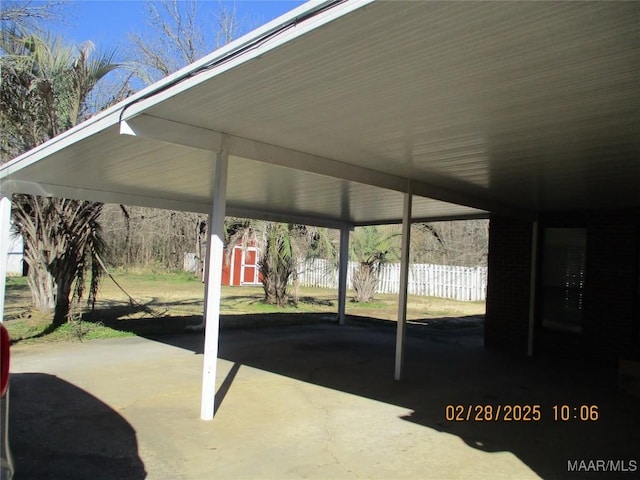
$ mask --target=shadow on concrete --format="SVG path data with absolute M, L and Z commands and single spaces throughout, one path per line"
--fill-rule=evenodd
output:
M 15 463 L 16 480 L 61 480 L 112 479 L 137 480 L 146 478 L 146 471 L 138 453 L 136 433 L 125 419 L 104 403 L 81 389 L 55 376 L 44 374 L 13 374 L 11 378 L 10 407 L 10 441 Z
M 201 324 L 203 315 L 161 316 L 154 317 L 149 315 L 139 318 L 126 318 L 129 314 L 143 311 L 134 307 L 120 305 L 98 309 L 92 312 L 88 312 L 83 315 L 83 322 L 100 323 L 115 330 L 130 332 L 140 336 L 156 339 L 160 341 L 167 335 L 184 333 L 187 326 Z M 337 315 L 329 313 L 306 313 L 292 314 L 270 313 L 261 313 L 259 314 L 240 314 L 222 315 L 220 321 L 221 329 L 264 328 L 287 325 L 311 324 L 330 321 L 335 321 Z
M 241 366 L 241 363 L 234 363 L 234 364 L 217 390 L 215 395 L 216 415 L 219 410 L 228 392 L 234 381 Z
M 616 372 L 596 365 L 524 359 L 486 351 L 483 346 L 481 319 L 476 319 L 476 326 L 464 325 L 470 318 L 432 326 L 434 319 L 427 320 L 421 325 L 410 325 L 408 330 L 405 375 L 401 382 L 394 381 L 395 330 L 384 322 L 349 317 L 348 325 L 342 327 L 326 322 L 259 329 L 227 329 L 220 333 L 220 357 L 238 365 L 246 365 L 337 390 L 407 408 L 413 412 L 402 419 L 460 437 L 469 446 L 487 452 L 510 451 L 543 478 L 587 478 L 595 474 L 568 471 L 568 461 L 592 460 L 635 461 L 640 466 L 640 404 L 638 400 L 618 392 Z M 529 406 L 540 405 L 541 419 L 526 421 L 518 415 L 489 421 L 479 406 L 516 406 L 516 412 L 526 411 Z M 202 337 L 197 334 L 153 338 L 200 353 L 202 349 Z M 554 421 L 554 405 L 566 405 L 570 408 L 568 421 Z M 452 407 L 461 406 L 463 413 L 460 421 L 447 419 Z M 597 420 L 589 415 L 592 410 L 583 406 L 596 406 Z M 622 478 L 629 478 L 629 472 L 621 472 Z M 229 388 L 231 380 L 225 382 L 225 393 Z M 466 419 L 469 406 L 472 414 Z

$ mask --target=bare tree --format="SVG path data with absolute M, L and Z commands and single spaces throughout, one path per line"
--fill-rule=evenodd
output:
M 240 23 L 237 18 L 235 5 L 230 7 L 219 3 L 215 13 L 203 12 L 202 3 L 194 0 L 183 1 L 173 0 L 148 1 L 145 6 L 150 33 L 144 36 L 139 33 L 132 33 L 129 38 L 136 52 L 134 62 L 137 68 L 137 73 L 141 81 L 147 84 L 152 83 L 199 59 L 208 53 L 222 46 L 235 38 L 239 30 Z
M 10 26 L 22 34 L 29 32 L 38 32 L 43 21 L 59 21 L 61 16 L 58 9 L 66 3 L 63 1 L 20 1 L 6 0 L 0 3 L 0 20 L 3 34 L 7 32 L 7 27 Z
M 104 235 L 111 254 L 112 265 L 146 268 L 157 268 L 171 270 L 182 268 L 185 253 L 196 253 L 197 262 L 201 264 L 204 258 L 206 231 L 206 217 L 200 214 L 118 205 L 106 205 L 101 218 L 104 228 Z
M 488 220 L 463 220 L 461 221 L 453 221 L 416 224 L 412 231 L 412 261 L 419 263 L 430 263 L 463 266 L 481 266 L 486 265 L 488 249 Z
M 139 82 L 150 84 L 197 60 L 208 53 L 234 39 L 239 31 L 240 22 L 237 18 L 235 6 L 229 6 L 219 3 L 214 11 L 205 9 L 203 3 L 197 1 L 159 0 L 146 2 L 145 7 L 147 23 L 149 27 L 148 34 L 130 33 L 129 39 L 134 51 L 130 64 L 131 73 Z M 153 265 L 169 269 L 181 268 L 185 253 L 195 252 L 198 272 L 203 268 L 206 237 L 206 215 L 135 207 L 124 207 L 126 214 L 122 217 L 122 207 L 107 206 L 103 215 L 107 242 L 116 254 L 113 261 L 118 264 L 134 265 L 147 267 Z

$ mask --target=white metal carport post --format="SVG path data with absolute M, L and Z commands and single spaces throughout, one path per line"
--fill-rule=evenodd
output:
M 395 380 L 401 380 L 404 363 L 406 328 L 407 298 L 408 288 L 409 261 L 412 207 L 412 189 L 410 181 L 404 198 L 402 233 L 400 285 L 398 310 L 396 348 L 395 371 Z
M 11 196 L 0 196 L 0 321 L 4 321 L 4 306 L 6 281 L 8 258 L 10 228 L 11 216 Z
M 342 227 L 340 231 L 339 271 L 338 286 L 338 321 L 340 325 L 344 325 L 346 320 L 345 310 L 346 312 L 346 297 L 348 268 L 349 244 L 349 238 L 350 230 L 346 227 Z
M 218 352 L 220 317 L 221 281 L 223 262 L 224 234 L 224 222 L 226 206 L 226 197 L 228 162 L 228 153 L 226 145 L 226 140 L 223 136 L 220 151 L 216 153 L 215 165 L 214 192 L 212 210 L 210 217 L 206 292 L 204 317 L 205 331 L 201 415 L 201 420 L 212 420 L 215 412 L 216 372 Z

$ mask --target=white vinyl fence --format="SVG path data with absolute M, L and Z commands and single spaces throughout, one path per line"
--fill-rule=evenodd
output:
M 410 268 L 408 289 L 410 294 L 446 298 L 465 301 L 481 301 L 486 299 L 487 267 L 466 267 L 425 264 L 412 264 Z M 301 286 L 306 286 L 326 288 L 337 288 L 338 282 L 338 274 L 336 265 L 332 262 L 321 259 L 316 259 L 302 264 L 298 273 Z M 377 293 L 397 294 L 399 291 L 400 263 L 391 263 L 381 266 L 379 283 Z M 347 284 L 348 288 L 352 288 L 351 277 L 353 272 L 357 267 L 359 263 L 351 261 L 348 268 Z

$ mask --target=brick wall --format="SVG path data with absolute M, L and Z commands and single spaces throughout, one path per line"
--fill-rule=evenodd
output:
M 603 354 L 607 356 L 630 356 L 635 345 L 634 332 L 636 325 L 636 308 L 638 281 L 638 225 L 636 217 L 629 218 L 624 215 L 612 214 L 604 218 L 600 216 L 590 219 L 587 223 L 587 249 L 585 287 L 585 310 L 583 336 L 585 348 L 597 355 Z
M 485 337 L 485 347 L 525 355 L 527 351 L 528 321 L 530 281 L 532 222 L 502 217 L 492 217 L 490 223 L 486 312 Z
M 577 212 L 543 215 L 540 220 L 540 231 L 546 226 L 561 227 L 579 227 L 587 229 L 587 247 L 583 326 L 582 334 L 564 333 L 542 329 L 538 322 L 534 336 L 534 352 L 536 356 L 550 355 L 576 359 L 592 359 L 613 364 L 619 358 L 640 358 L 638 297 L 640 212 L 611 211 L 607 212 Z M 488 289 L 485 343 L 487 347 L 524 355 L 527 351 L 527 344 L 532 223 L 523 220 L 495 217 L 490 222 Z

